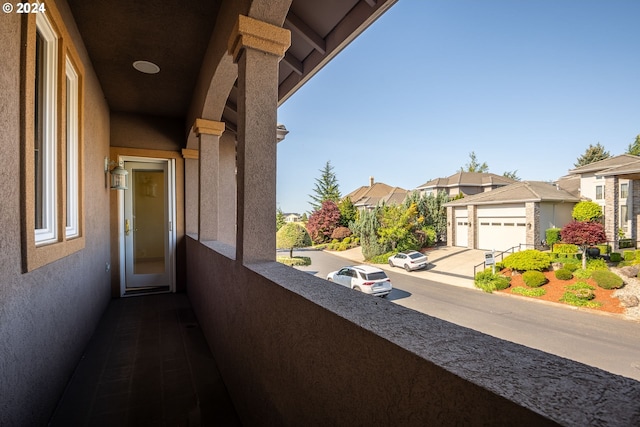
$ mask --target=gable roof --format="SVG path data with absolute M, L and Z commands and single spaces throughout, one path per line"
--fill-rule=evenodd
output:
M 491 173 L 467 172 L 457 172 L 457 173 L 446 178 L 437 178 L 427 182 L 417 187 L 418 190 L 430 188 L 441 188 L 467 186 L 479 186 L 483 187 L 499 185 L 507 185 L 516 182 L 515 180 L 502 176 Z
M 557 185 L 541 181 L 520 181 L 488 192 L 484 192 L 446 203 L 444 206 L 454 206 L 477 205 L 502 203 L 531 202 L 540 202 L 545 201 L 554 202 L 578 202 L 582 199 Z
M 362 186 L 343 197 L 350 199 L 354 206 L 375 206 L 382 202 L 389 204 L 398 204 L 403 202 L 407 195 L 407 191 L 399 187 L 392 187 L 383 183 L 374 183 L 369 186 Z
M 635 164 L 637 170 L 640 160 L 640 156 L 629 154 L 623 154 L 617 156 L 611 157 L 579 167 L 569 170 L 569 174 L 579 174 L 600 172 L 615 168 L 620 168 L 628 165 Z

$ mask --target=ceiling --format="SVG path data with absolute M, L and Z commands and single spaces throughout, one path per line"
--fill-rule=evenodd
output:
M 160 0 L 67 0 L 69 4 L 111 111 L 177 118 L 186 118 L 203 59 L 223 0 Z M 344 47 L 397 0 L 293 0 L 284 25 L 291 33 L 291 45 L 279 67 L 279 99 L 282 103 Z M 230 92 L 222 118 L 235 130 L 236 118 L 236 88 Z M 158 74 L 143 74 L 132 67 L 133 62 L 139 60 L 151 61 L 161 67 Z

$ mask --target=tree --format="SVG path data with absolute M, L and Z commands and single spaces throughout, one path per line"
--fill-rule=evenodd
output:
M 284 214 L 281 209 L 282 208 L 278 208 L 276 214 L 276 231 L 280 230 L 283 225 L 284 227 L 285 223 L 285 218 Z
M 577 158 L 577 162 L 573 164 L 575 167 L 579 167 L 587 165 L 591 163 L 609 158 L 611 156 L 609 152 L 605 150 L 603 146 L 598 142 L 595 146 L 591 144 L 589 146 L 586 150 L 584 154 Z
M 462 172 L 471 172 L 484 173 L 488 172 L 489 168 L 486 162 L 480 164 L 477 160 L 475 152 L 472 151 L 469 155 L 471 161 L 464 166 L 466 167 L 461 167 L 459 171 Z
M 328 200 L 323 202 L 320 208 L 311 214 L 307 224 L 307 228 L 312 240 L 316 243 L 323 243 L 329 240 L 335 228 L 339 226 L 340 220 L 340 213 L 335 201 Z
M 322 206 L 323 202 L 330 200 L 336 203 L 340 200 L 341 196 L 336 176 L 330 163 L 330 161 L 327 161 L 324 168 L 320 170 L 321 174 L 320 178 L 315 178 L 316 184 L 315 182 L 314 194 L 310 195 L 312 201 L 308 202 L 312 205 L 313 211 L 317 211 Z
M 277 249 L 290 249 L 290 258 L 293 258 L 293 249 L 296 248 L 311 246 L 311 239 L 306 229 L 301 225 L 294 223 L 287 223 L 281 227 L 276 234 L 276 245 Z
M 636 136 L 635 140 L 631 145 L 630 143 L 627 150 L 627 154 L 630 154 L 640 156 L 640 134 Z
M 504 177 L 517 181 L 521 181 L 521 178 L 517 176 L 517 170 L 513 170 L 515 171 L 505 171 L 503 174 Z
M 378 206 L 372 210 L 370 210 L 360 212 L 358 220 L 353 225 L 353 231 L 355 235 L 359 237 L 363 255 L 365 260 L 369 260 L 376 256 L 386 253 L 390 250 L 387 245 L 379 242 L 377 231 L 380 226 L 379 215 L 382 208 Z
M 357 220 L 358 212 L 351 200 L 347 197 L 346 197 L 338 203 L 338 207 L 341 215 L 340 220 L 340 224 L 344 227 L 349 227 L 349 224 Z
M 586 270 L 586 250 L 588 246 L 604 242 L 607 240 L 606 234 L 602 223 L 593 221 L 572 221 L 563 227 L 560 233 L 561 234 L 562 242 L 578 245 L 582 248 L 582 268 Z
M 602 209 L 600 205 L 595 202 L 591 201 L 581 201 L 575 205 L 572 211 L 572 218 L 577 221 L 581 222 L 588 221 L 599 221 L 602 217 Z
M 401 205 L 387 205 L 383 206 L 380 221 L 380 226 L 377 231 L 379 237 L 379 241 L 386 246 L 390 246 L 392 250 L 402 251 L 405 250 L 414 250 L 419 248 L 418 242 L 413 230 L 416 225 L 418 214 L 416 204 L 412 204 L 408 207 Z

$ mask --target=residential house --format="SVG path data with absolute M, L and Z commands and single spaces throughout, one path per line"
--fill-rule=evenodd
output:
M 344 197 L 350 199 L 356 209 L 361 210 L 372 210 L 377 206 L 383 204 L 399 204 L 403 203 L 407 196 L 407 191 L 399 187 L 393 187 L 383 183 L 375 182 L 374 178 L 370 177 L 368 186 L 363 186 L 358 188 L 345 196 Z
M 497 250 L 504 251 L 513 248 L 531 249 L 543 247 L 546 236 L 546 229 L 562 226 L 570 221 L 573 206 L 581 200 L 579 196 L 551 183 L 535 181 L 522 181 L 446 203 L 447 215 L 447 245 L 452 246 L 460 246 L 474 249 Z
M 499 339 L 356 292 L 275 262 L 276 159 L 277 107 L 394 4 L 394 0 L 319 2 L 308 0 L 234 0 L 177 2 L 97 0 L 46 0 L 35 14 L 4 13 L 1 18 L 0 105 L 0 148 L 3 158 L 0 210 L 4 226 L 0 238 L 0 425 L 46 425 L 100 318 L 112 298 L 147 298 L 147 292 L 186 292 L 239 417 L 244 425 L 514 424 L 637 425 L 637 405 L 618 403 L 623 398 L 638 402 L 640 384 L 600 370 Z M 194 407 L 188 420 L 199 420 L 198 412 L 209 408 Z M 106 394 L 102 406 L 119 405 Z
M 295 213 L 284 213 L 284 221 L 287 223 L 291 223 L 298 222 L 301 220 L 301 216 L 299 214 Z
M 579 182 L 579 192 L 582 197 L 598 203 L 603 209 L 605 229 L 608 240 L 616 250 L 620 237 L 628 238 L 637 243 L 640 233 L 638 219 L 640 212 L 640 186 L 637 182 L 640 177 L 640 157 L 629 154 L 622 154 L 570 170 L 565 180 L 572 179 Z
M 467 172 L 458 172 L 446 178 L 437 178 L 429 181 L 415 188 L 422 195 L 435 195 L 441 192 L 444 192 L 451 198 L 461 195 L 467 196 L 488 191 L 514 183 L 515 180 L 502 176 L 491 173 Z

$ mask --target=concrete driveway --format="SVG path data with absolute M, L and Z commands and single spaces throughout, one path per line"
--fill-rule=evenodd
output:
M 485 258 L 483 250 L 477 250 L 459 247 L 445 246 L 439 246 L 426 252 L 429 264 L 426 270 L 419 270 L 411 272 L 406 272 L 403 268 L 391 267 L 387 264 L 375 264 L 375 266 L 385 270 L 391 270 L 397 273 L 411 275 L 438 282 L 457 286 L 475 289 L 473 277 L 474 273 L 474 266 L 483 263 Z M 364 258 L 362 255 L 361 248 L 357 247 L 346 251 L 327 251 L 333 254 L 350 260 L 355 263 L 364 263 Z

